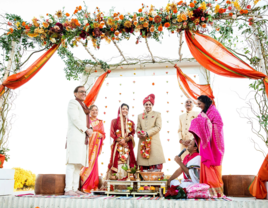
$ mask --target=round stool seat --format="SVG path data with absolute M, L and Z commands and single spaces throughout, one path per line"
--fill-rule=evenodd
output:
M 224 185 L 224 193 L 226 196 L 239 197 L 252 197 L 250 193 L 249 192 L 248 188 L 254 179 L 255 176 L 253 175 L 223 175 L 222 177 Z
M 38 195 L 62 195 L 64 194 L 65 184 L 65 174 L 38 174 L 36 179 L 35 188 L 35 194 Z

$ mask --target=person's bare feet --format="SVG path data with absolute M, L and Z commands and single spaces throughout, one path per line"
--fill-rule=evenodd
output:
M 63 195 L 74 196 L 78 196 L 80 195 L 75 192 L 71 190 L 64 193 L 66 194 Z
M 77 194 L 80 195 L 87 195 L 87 193 L 82 192 L 78 190 L 74 192 Z

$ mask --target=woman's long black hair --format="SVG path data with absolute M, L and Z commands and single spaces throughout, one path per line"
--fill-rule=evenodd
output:
M 124 105 L 125 106 L 128 108 L 129 111 L 129 106 L 127 104 L 123 103 L 121 106 L 121 110 L 122 109 Z
M 203 111 L 205 114 L 207 112 L 208 108 L 212 105 L 212 101 L 209 97 L 205 95 L 202 95 L 198 97 L 198 100 L 205 104 L 205 109 Z

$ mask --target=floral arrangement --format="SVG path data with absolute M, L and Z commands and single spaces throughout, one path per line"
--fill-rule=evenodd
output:
M 35 183 L 36 175 L 34 174 L 30 171 L 25 170 L 21 168 L 12 168 L 16 170 L 15 171 L 14 180 L 15 180 L 14 189 L 21 189 L 28 188 L 33 189 L 35 185 Z
M 186 189 L 182 188 L 179 186 L 171 186 L 167 191 L 165 195 L 165 198 L 168 199 L 185 199 L 187 198 Z
M 129 156 L 130 149 L 129 148 L 127 144 L 123 145 L 119 144 L 117 146 L 117 150 L 119 153 L 119 160 L 120 160 L 124 163 L 126 162 Z M 117 137 L 122 139 L 122 135 L 120 130 L 117 130 L 116 133 Z
M 16 38 L 24 36 L 28 36 L 44 46 L 49 47 L 53 44 L 57 44 L 62 43 L 62 47 L 72 46 L 70 47 L 78 46 L 78 43 L 81 39 L 86 40 L 86 46 L 90 40 L 95 48 L 99 48 L 102 40 L 109 42 L 114 41 L 120 41 L 124 39 L 128 39 L 135 33 L 140 34 L 136 42 L 138 44 L 140 38 L 153 38 L 159 41 L 159 37 L 163 35 L 164 28 L 172 33 L 179 32 L 183 30 L 200 30 L 209 26 L 213 26 L 213 19 L 227 18 L 236 19 L 238 15 L 248 16 L 253 10 L 254 5 L 260 1 L 255 0 L 253 5 L 240 5 L 238 0 L 232 1 L 227 0 L 225 3 L 217 4 L 216 1 L 207 2 L 202 0 L 194 0 L 189 3 L 182 1 L 177 2 L 168 3 L 165 8 L 156 9 L 153 5 L 147 6 L 144 4 L 134 13 L 123 14 L 110 10 L 110 15 L 106 15 L 97 7 L 93 13 L 88 12 L 86 4 L 84 9 L 80 6 L 76 7 L 73 13 L 68 13 L 63 10 L 59 10 L 54 14 L 47 14 L 38 18 L 34 17 L 31 22 L 23 21 L 20 17 L 13 15 L 7 15 L 8 23 L 10 27 L 6 35 Z M 249 25 L 253 21 L 249 17 Z
M 141 144 L 141 147 L 140 152 L 143 158 L 148 159 L 150 158 L 151 144 L 151 139 L 152 139 L 151 137 L 147 137 Z M 140 131 L 137 133 L 141 134 L 144 134 L 144 131 Z

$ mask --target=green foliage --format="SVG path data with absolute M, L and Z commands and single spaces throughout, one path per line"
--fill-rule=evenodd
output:
M 85 72 L 85 68 L 88 64 L 89 65 L 97 67 L 98 65 L 98 63 L 92 61 L 87 59 L 85 60 L 80 60 L 74 57 L 73 53 L 66 48 L 61 46 L 58 50 L 58 54 L 64 62 L 66 66 L 64 69 L 64 70 L 66 74 L 66 77 L 69 81 L 72 77 L 74 80 L 78 80 L 80 75 Z M 109 69 L 109 65 L 106 62 L 99 60 L 100 67 L 105 71 L 108 69 Z

